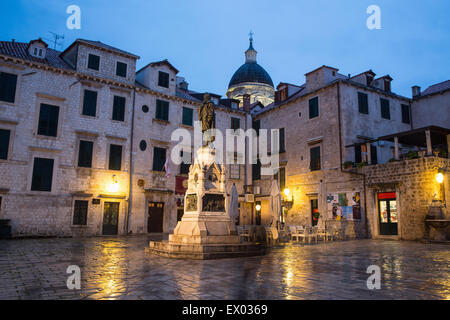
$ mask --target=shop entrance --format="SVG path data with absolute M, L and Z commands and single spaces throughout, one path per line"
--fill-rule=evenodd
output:
M 311 206 L 311 224 L 313 227 L 317 225 L 319 217 L 318 203 L 318 199 L 312 199 L 310 200 Z
M 389 193 L 378 193 L 379 220 L 380 230 L 379 229 L 380 235 L 398 235 L 398 218 L 397 209 L 396 192 L 391 192 Z
M 163 232 L 163 227 L 164 207 L 164 203 L 162 202 L 149 202 L 148 207 L 148 233 L 159 233 Z
M 118 226 L 119 206 L 119 202 L 106 202 L 105 201 L 104 206 L 103 226 L 102 233 L 104 235 L 117 235 L 118 233 Z

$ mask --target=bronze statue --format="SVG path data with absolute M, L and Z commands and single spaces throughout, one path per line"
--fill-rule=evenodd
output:
M 216 139 L 211 131 L 214 127 L 215 117 L 214 108 L 214 104 L 210 100 L 210 95 L 205 92 L 203 104 L 201 106 L 198 110 L 199 121 L 201 121 L 202 127 L 202 131 L 205 135 L 205 144 L 206 146 L 211 143 Z M 205 134 L 209 129 L 210 131 Z

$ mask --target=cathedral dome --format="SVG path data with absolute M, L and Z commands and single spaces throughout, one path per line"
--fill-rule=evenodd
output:
M 241 107 L 249 107 L 243 105 L 250 103 L 260 102 L 265 106 L 273 103 L 275 89 L 271 78 L 264 68 L 257 63 L 257 52 L 253 47 L 253 40 L 252 33 L 250 33 L 250 46 L 245 52 L 245 62 L 234 74 L 230 81 L 226 95 L 230 99 L 239 100 Z
M 229 87 L 243 83 L 253 82 L 254 83 L 260 83 L 269 85 L 273 87 L 274 86 L 271 78 L 269 74 L 260 65 L 255 62 L 247 62 L 241 66 L 234 74 L 229 84 Z

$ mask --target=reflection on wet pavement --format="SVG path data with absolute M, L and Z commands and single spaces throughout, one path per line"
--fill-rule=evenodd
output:
M 149 240 L 159 240 L 161 235 L 128 237 L 73 239 L 44 239 L 0 241 L 0 299 L 450 299 L 450 251 L 448 245 L 407 242 L 364 240 L 337 242 L 314 245 L 289 244 L 273 249 L 267 256 L 246 258 L 202 261 L 173 260 L 144 253 Z M 65 272 L 69 265 L 78 265 L 81 270 L 81 290 L 69 290 L 65 284 L 69 275 Z M 381 290 L 367 290 L 366 282 L 369 275 L 366 271 L 369 265 L 378 265 L 381 270 Z

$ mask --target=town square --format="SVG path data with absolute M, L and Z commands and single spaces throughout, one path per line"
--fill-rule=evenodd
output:
M 1 5 L 3 26 L 0 37 L 0 300 L 356 300 L 450 300 L 450 62 L 450 25 L 445 15 L 449 3 L 441 1 L 428 5 L 416 0 L 407 6 L 382 0 L 377 3 L 356 0 L 342 5 L 324 0 L 318 2 L 286 0 L 282 8 L 269 1 L 216 2 L 171 0 L 160 4 L 141 1 L 131 4 L 82 1 L 76 3 L 49 0 L 37 3 L 7 1 Z M 224 308 L 184 304 L 182 314 L 216 317 L 222 313 L 261 316 L 270 314 L 266 304 L 251 304 Z M 424 12 L 422 24 L 416 24 L 402 13 Z

